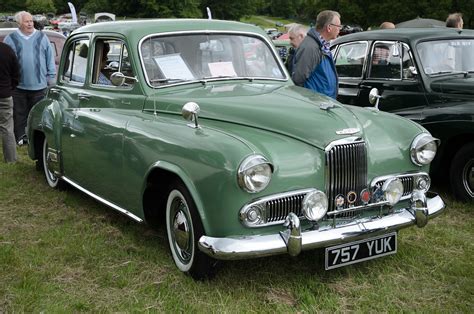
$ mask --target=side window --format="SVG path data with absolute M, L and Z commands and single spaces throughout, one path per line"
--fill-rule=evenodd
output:
M 72 43 L 69 47 L 66 52 L 66 56 L 64 63 L 62 76 L 62 80 L 67 82 L 84 83 L 85 81 L 87 65 L 87 59 L 89 47 L 89 40 L 85 39 L 81 40 L 78 40 Z
M 367 53 L 367 48 L 368 46 L 366 42 L 357 42 L 355 43 L 345 44 L 340 46 L 336 56 L 335 62 L 338 76 L 343 77 L 361 78 L 363 71 L 363 65 L 364 65 Z
M 415 79 L 416 74 L 417 76 L 417 71 L 412 58 L 411 52 L 408 46 L 404 44 L 403 46 L 402 67 L 403 79 Z
M 98 85 L 107 86 L 111 86 L 112 84 L 110 80 L 112 73 L 117 72 L 122 72 L 125 76 L 134 77 L 134 73 L 131 65 L 127 47 L 121 40 L 111 39 L 99 39 L 95 42 L 94 55 L 94 60 L 92 74 L 92 83 Z M 131 84 L 125 84 L 124 87 L 129 87 Z
M 393 79 L 401 79 L 401 75 L 400 54 L 402 53 L 399 48 L 399 44 L 391 42 L 377 42 L 373 47 L 372 52 L 371 63 L 369 75 L 370 78 Z

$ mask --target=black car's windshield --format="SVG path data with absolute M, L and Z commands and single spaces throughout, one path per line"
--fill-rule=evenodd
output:
M 451 39 L 445 40 L 424 42 L 417 45 L 417 50 L 420 57 L 424 73 L 431 76 L 451 74 L 468 73 L 474 71 L 474 39 Z
M 285 75 L 278 62 L 277 57 L 266 42 L 259 38 L 244 35 L 226 34 L 188 34 L 180 35 L 148 37 L 141 42 L 140 51 L 143 68 L 149 84 L 154 87 L 183 82 L 196 81 L 204 82 L 209 80 L 232 79 L 285 79 Z

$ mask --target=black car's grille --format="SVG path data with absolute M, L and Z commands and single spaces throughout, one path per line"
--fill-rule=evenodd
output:
M 351 143 L 336 145 L 326 152 L 327 182 L 326 191 L 329 203 L 328 212 L 336 211 L 335 198 L 341 194 L 344 199 L 344 204 L 338 209 L 344 209 L 350 206 L 356 206 L 361 205 L 360 195 L 362 191 L 367 188 L 367 159 L 366 146 L 364 142 Z M 348 194 L 352 192 L 356 194 L 356 199 L 354 203 L 349 204 L 348 199 Z M 355 213 L 349 212 L 340 216 L 351 216 Z

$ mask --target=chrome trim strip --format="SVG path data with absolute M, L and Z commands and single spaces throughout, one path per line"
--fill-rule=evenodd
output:
M 353 223 L 335 228 L 328 227 L 317 230 L 304 231 L 301 233 L 302 243 L 302 249 L 307 250 L 326 247 L 359 240 L 391 232 L 415 225 L 416 219 L 409 209 L 409 207 L 382 218 L 372 219 L 365 219 L 357 220 Z M 287 246 L 278 232 L 274 234 L 264 235 L 252 235 L 237 237 L 222 238 L 206 236 L 202 236 L 199 240 L 199 249 L 206 254 L 216 259 L 227 260 L 233 260 L 260 257 L 286 253 L 288 252 Z M 429 218 L 434 218 L 443 212 L 445 205 L 442 199 L 437 195 L 433 194 L 431 198 L 427 198 L 427 205 Z
M 142 223 L 144 219 L 142 219 L 130 212 L 116 205 L 111 202 L 106 200 L 99 196 L 82 187 L 73 181 L 64 176 L 60 178 L 79 190 L 92 197 L 98 201 L 127 216 L 140 223 Z

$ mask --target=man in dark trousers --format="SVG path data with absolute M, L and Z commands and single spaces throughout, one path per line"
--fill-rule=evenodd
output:
M 36 30 L 34 27 L 33 19 L 30 13 L 22 11 L 14 15 L 19 27 L 19 29 L 5 37 L 4 42 L 14 50 L 19 62 L 21 77 L 17 89 L 13 92 L 14 110 L 14 129 L 16 141 L 20 145 L 27 143 L 26 132 L 27 117 L 32 107 L 45 96 L 48 85 L 53 83 L 56 73 L 53 49 L 47 36 L 41 31 Z
M 3 153 L 5 162 L 10 163 L 16 162 L 17 159 L 16 144 L 14 133 L 13 112 L 13 104 L 12 93 L 18 84 L 19 80 L 19 66 L 18 61 L 14 52 L 8 45 L 0 42 L 0 134 L 2 142 Z
M 315 28 L 310 29 L 308 33 L 297 50 L 295 56 L 292 78 L 295 84 L 329 96 L 333 98 L 337 98 L 338 80 L 335 66 L 332 55 L 330 51 L 330 41 L 337 37 L 342 27 L 339 13 L 334 11 L 327 10 L 319 13 L 316 20 Z

